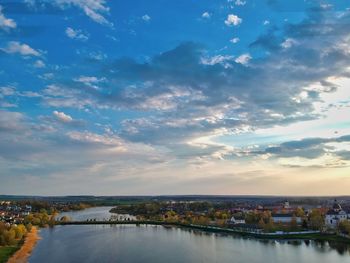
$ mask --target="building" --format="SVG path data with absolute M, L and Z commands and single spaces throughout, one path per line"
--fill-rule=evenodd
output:
M 243 215 L 241 216 L 232 216 L 229 222 L 229 224 L 236 224 L 234 225 L 239 224 L 245 224 L 245 220 Z
M 341 205 L 336 201 L 338 200 L 334 200 L 334 202 L 332 208 L 328 210 L 327 214 L 326 212 L 325 222 L 326 226 L 333 228 L 335 228 L 341 221 L 348 220 L 350 219 L 350 213 L 349 213 L 342 209 Z
M 295 218 L 297 223 L 300 224 L 302 221 L 303 220 L 299 217 L 295 217 L 292 215 L 294 214 L 272 214 L 272 218 L 275 223 L 291 223 L 291 222 L 293 218 L 294 217 Z

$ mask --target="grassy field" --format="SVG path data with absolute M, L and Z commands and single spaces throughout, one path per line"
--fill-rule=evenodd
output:
M 0 247 L 0 263 L 4 263 L 7 262 L 8 258 L 18 250 L 18 247 L 16 246 L 6 246 L 4 247 Z

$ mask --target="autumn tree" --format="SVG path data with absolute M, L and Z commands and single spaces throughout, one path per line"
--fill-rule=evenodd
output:
M 310 219 L 309 217 L 310 223 L 310 227 L 315 230 L 322 230 L 325 224 L 323 215 L 319 209 L 313 209 L 311 213 L 310 214 Z

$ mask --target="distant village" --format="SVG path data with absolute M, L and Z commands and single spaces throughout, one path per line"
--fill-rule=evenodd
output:
M 24 218 L 29 215 L 32 211 L 32 206 L 30 205 L 18 205 L 9 201 L 0 201 L 0 221 L 9 224 L 21 224 L 24 222 Z
M 301 205 L 291 204 L 287 199 L 283 202 L 274 204 L 257 204 L 245 203 L 237 204 L 230 202 L 219 202 L 215 203 L 190 201 L 178 201 L 156 202 L 145 203 L 130 205 L 121 205 L 114 208 L 111 211 L 118 214 L 130 214 L 142 220 L 151 220 L 173 222 L 177 222 L 185 224 L 191 224 L 226 227 L 250 231 L 273 233 L 296 232 L 311 230 L 326 232 L 338 232 L 348 236 L 350 233 L 350 208 L 348 203 L 344 201 L 344 207 L 336 200 L 329 200 L 328 205 L 321 205 L 305 204 Z
M 350 206 L 348 202 L 333 200 L 329 200 L 327 205 L 301 204 L 291 204 L 287 199 L 280 203 L 264 204 L 240 203 L 221 201 L 223 202 L 169 200 L 165 201 L 153 201 L 122 204 L 114 207 L 111 212 L 119 215 L 126 214 L 130 215 L 139 220 L 150 220 L 172 222 L 177 222 L 185 224 L 193 224 L 231 228 L 236 228 L 270 233 L 275 232 L 295 232 L 308 230 L 327 231 L 336 231 L 345 236 L 349 236 L 350 232 Z M 80 210 L 91 206 L 95 204 L 51 202 L 0 201 L 0 221 L 8 225 L 24 224 L 29 222 L 35 224 L 35 216 L 41 220 L 41 226 L 48 224 L 54 224 L 54 220 L 60 220 L 54 216 L 61 211 Z M 121 220 L 122 217 L 112 216 L 110 220 Z

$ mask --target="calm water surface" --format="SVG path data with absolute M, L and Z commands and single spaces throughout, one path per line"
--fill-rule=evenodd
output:
M 162 226 L 135 226 L 121 225 L 117 226 L 101 225 L 82 225 L 80 226 L 57 226 L 52 229 L 43 229 L 39 232 L 42 238 L 38 243 L 29 260 L 30 263 L 55 262 L 138 262 L 148 263 L 169 262 L 189 262 L 193 263 L 206 262 L 255 263 L 261 262 L 306 263 L 345 263 L 350 262 L 350 249 L 345 246 L 336 246 L 331 244 L 300 241 L 288 242 L 262 241 L 226 235 L 220 235 L 176 228 L 166 228 Z M 104 218 L 109 215 L 108 208 L 96 208 L 72 213 L 71 218 L 82 220 L 89 219 L 97 213 Z

